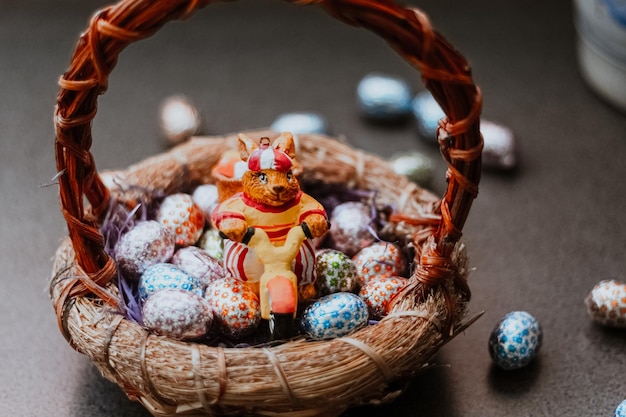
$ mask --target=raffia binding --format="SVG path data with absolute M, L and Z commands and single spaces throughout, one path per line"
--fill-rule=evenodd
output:
M 348 337 L 343 337 L 337 340 L 342 342 L 347 343 L 359 349 L 373 361 L 383 376 L 386 381 L 391 381 L 395 375 L 386 363 L 381 355 L 372 348 L 365 343 L 359 340 Z
M 443 109 L 447 117 L 441 122 L 438 139 L 447 166 L 447 188 L 441 200 L 407 181 L 394 173 L 385 161 L 322 135 L 300 135 L 298 159 L 304 168 L 301 181 L 352 184 L 377 191 L 377 202 L 400 208 L 390 218 L 399 234 L 408 234 L 415 251 L 414 272 L 404 292 L 394 300 L 390 315 L 375 325 L 359 330 L 348 338 L 316 343 L 295 340 L 276 347 L 238 349 L 202 346 L 150 336 L 146 330 L 127 320 L 101 320 L 118 307 L 115 264 L 106 253 L 98 225 L 112 199 L 131 203 L 141 196 L 141 190 L 167 194 L 212 181 L 210 172 L 222 152 L 233 147 L 236 136 L 196 138 L 164 154 L 144 160 L 114 175 L 121 184 L 110 191 L 99 176 L 90 150 L 92 142 L 91 123 L 97 112 L 97 98 L 109 88 L 108 81 L 120 53 L 131 43 L 150 36 L 171 20 L 188 18 L 199 9 L 218 0 L 173 0 L 161 3 L 144 0 L 123 0 L 96 13 L 78 42 L 67 71 L 59 79 L 60 90 L 55 111 L 56 142 L 55 146 L 61 206 L 71 242 L 64 242 L 57 255 L 51 290 L 60 330 L 71 345 L 91 358 L 107 377 L 114 379 L 131 398 L 139 399 L 153 415 L 183 415 L 193 403 L 206 415 L 242 414 L 300 417 L 337 415 L 347 407 L 389 400 L 398 394 L 387 392 L 378 380 L 351 383 L 374 364 L 387 381 L 410 375 L 458 331 L 469 299 L 464 253 L 458 243 L 472 202 L 478 192 L 482 143 L 478 123 L 483 98 L 472 80 L 468 63 L 434 30 L 425 14 L 414 8 L 404 8 L 389 0 L 290 0 L 295 4 L 321 7 L 342 22 L 370 30 L 382 38 L 421 74 L 425 85 Z M 272 375 L 254 375 L 254 383 L 241 380 L 241 368 L 256 372 L 258 363 L 260 369 L 274 368 Z M 337 361 L 329 362 L 327 351 L 347 367 L 336 373 Z M 367 356 L 351 362 L 355 347 Z M 254 392 L 264 392 L 260 401 Z M 197 388 L 187 391 L 180 386 Z

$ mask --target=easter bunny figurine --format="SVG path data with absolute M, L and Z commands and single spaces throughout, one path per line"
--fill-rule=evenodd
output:
M 247 164 L 248 169 L 242 176 L 242 192 L 235 194 L 218 205 L 212 215 L 213 223 L 227 239 L 225 243 L 224 258 L 225 267 L 234 276 L 248 283 L 250 287 L 259 293 L 259 281 L 264 271 L 264 267 L 252 248 L 242 242 L 250 228 L 262 229 L 267 235 L 274 246 L 283 246 L 290 229 L 303 223 L 308 238 L 301 245 L 292 267 L 299 285 L 312 284 L 315 278 L 314 273 L 315 251 L 311 239 L 324 235 L 330 227 L 326 213 L 322 205 L 300 189 L 300 185 L 292 170 L 295 157 L 295 147 L 292 133 L 284 132 L 272 144 L 268 137 L 261 138 L 259 144 L 244 134 L 238 135 L 240 156 Z

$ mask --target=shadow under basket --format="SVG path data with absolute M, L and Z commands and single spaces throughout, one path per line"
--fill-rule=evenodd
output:
M 377 204 L 394 208 L 383 231 L 387 239 L 401 241 L 413 248 L 413 274 L 385 318 L 342 338 L 314 342 L 301 337 L 279 343 L 245 347 L 226 347 L 171 339 L 150 333 L 146 328 L 126 318 L 121 311 L 115 262 L 105 251 L 106 242 L 99 228 L 112 203 L 130 206 L 151 196 L 186 192 L 201 184 L 214 183 L 212 172 L 224 151 L 236 149 L 236 135 L 194 138 L 183 144 L 122 170 L 97 174 L 91 153 L 91 121 L 96 113 L 97 96 L 106 90 L 108 77 L 122 48 L 153 33 L 169 20 L 185 18 L 209 2 L 124 0 L 97 13 L 79 41 L 69 68 L 61 78 L 56 114 L 56 154 L 62 210 L 70 232 L 55 255 L 50 291 L 61 332 L 73 348 L 90 358 L 106 378 L 118 384 L 130 398 L 141 402 L 154 416 L 197 415 L 336 416 L 352 406 L 386 403 L 399 396 L 410 377 L 421 370 L 441 347 L 474 321 L 465 317 L 470 294 L 467 284 L 467 261 L 461 231 L 478 188 L 482 142 L 478 124 L 481 105 L 480 90 L 474 85 L 467 63 L 430 25 L 424 13 L 385 1 L 293 1 L 299 4 L 314 3 L 342 21 L 374 31 L 421 73 L 425 84 L 447 114 L 440 124 L 439 139 L 443 156 L 448 165 L 447 190 L 441 199 L 394 172 L 387 161 L 322 135 L 299 135 L 297 158 L 303 169 L 299 179 L 304 184 L 325 184 L 375 191 Z M 277 132 L 257 131 L 248 135 L 276 137 Z

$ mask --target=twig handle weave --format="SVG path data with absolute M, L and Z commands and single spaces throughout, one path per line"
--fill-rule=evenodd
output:
M 96 219 L 108 208 L 109 192 L 98 176 L 90 149 L 92 142 L 91 122 L 96 113 L 98 96 L 106 91 L 109 75 L 115 67 L 119 53 L 131 43 L 150 36 L 168 21 L 185 18 L 198 9 L 218 0 L 122 0 L 94 15 L 87 30 L 80 37 L 69 67 L 59 80 L 60 89 L 55 114 L 56 138 L 55 145 L 57 169 L 64 174 L 59 177 L 61 204 L 78 263 L 90 279 L 77 280 L 65 290 L 64 298 L 93 293 L 113 304 L 107 293 L 100 290 L 115 275 L 115 266 L 104 250 L 104 240 L 98 229 Z M 480 92 L 473 82 L 468 64 L 431 26 L 425 15 L 416 9 L 402 7 L 389 0 L 289 0 L 297 4 L 318 4 L 339 20 L 352 25 L 363 27 L 377 34 L 422 74 L 425 85 L 442 107 L 447 117 L 441 125 L 440 141 L 442 153 L 448 164 L 448 186 L 441 203 L 442 220 L 435 234 L 435 248 L 421 259 L 436 271 L 450 254 L 454 245 L 459 239 L 479 182 L 482 141 L 479 129 L 481 98 Z M 92 207 L 92 213 L 86 213 L 83 200 L 86 196 Z

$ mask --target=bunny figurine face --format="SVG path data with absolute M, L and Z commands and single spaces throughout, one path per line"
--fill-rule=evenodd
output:
M 285 132 L 275 139 L 271 146 L 269 138 L 261 138 L 259 145 L 244 134 L 239 134 L 239 148 L 241 159 L 247 162 L 248 168 L 242 178 L 242 186 L 245 193 L 249 198 L 259 203 L 275 207 L 279 207 L 293 200 L 300 193 L 300 185 L 292 170 L 295 156 L 295 147 L 292 134 Z

